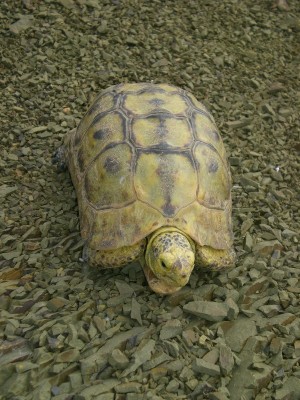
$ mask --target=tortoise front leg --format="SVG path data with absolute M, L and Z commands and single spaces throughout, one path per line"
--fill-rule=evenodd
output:
M 211 247 L 207 246 L 201 246 L 198 244 L 196 244 L 195 264 L 198 266 L 207 268 L 216 271 L 220 270 L 225 269 L 235 264 L 236 256 L 235 252 L 232 248 L 228 249 L 215 249 Z
M 115 268 L 124 266 L 138 259 L 143 256 L 146 245 L 146 239 L 144 239 L 134 245 L 121 247 L 117 249 L 109 250 L 95 250 L 88 247 L 84 250 L 84 259 L 86 259 L 89 265 L 96 267 L 109 268 Z

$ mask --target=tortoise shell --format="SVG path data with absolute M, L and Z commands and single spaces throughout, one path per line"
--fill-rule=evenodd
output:
M 100 250 L 115 249 L 124 246 L 131 246 L 162 226 L 174 226 L 188 235 L 197 243 L 219 249 L 231 248 L 232 242 L 231 213 L 231 178 L 224 147 L 213 118 L 204 105 L 197 101 L 194 96 L 184 90 L 168 84 L 135 83 L 112 86 L 100 94 L 95 100 L 80 123 L 76 131 L 72 131 L 65 139 L 67 162 L 76 191 L 79 207 L 81 231 L 83 237 L 91 248 Z

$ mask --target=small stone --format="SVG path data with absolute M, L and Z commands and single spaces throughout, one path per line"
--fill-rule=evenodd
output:
M 282 348 L 282 343 L 280 338 L 278 337 L 276 337 L 272 339 L 270 343 L 270 350 L 271 354 L 275 354 L 279 353 L 279 352 Z
M 9 26 L 9 30 L 13 33 L 17 35 L 31 27 L 34 23 L 34 17 L 31 15 L 22 15 L 22 17 L 17 21 Z
M 103 339 L 108 339 L 114 336 L 116 333 L 120 331 L 121 323 L 119 323 L 114 326 L 104 331 L 102 334 Z
M 220 367 L 217 365 L 207 362 L 202 359 L 196 358 L 193 363 L 192 366 L 193 370 L 197 373 L 203 374 L 207 374 L 211 376 L 219 376 L 220 374 Z
M 275 112 L 271 106 L 272 105 L 265 103 L 267 104 L 264 104 L 262 108 L 265 113 L 266 111 L 266 113 L 271 115 L 275 115 Z
M 182 332 L 182 336 L 187 346 L 189 347 L 193 346 L 193 344 L 197 342 L 199 338 L 199 334 L 192 329 L 188 329 Z
M 115 392 L 118 393 L 138 393 L 140 392 L 141 384 L 137 382 L 133 381 L 130 382 L 122 383 L 114 387 Z
M 221 345 L 219 349 L 219 363 L 222 374 L 225 376 L 229 375 L 232 370 L 234 366 L 234 359 L 233 354 L 231 350 L 228 346 L 225 345 Z
M 282 387 L 282 390 L 288 393 L 291 393 L 292 395 L 291 400 L 296 400 L 300 399 L 300 379 L 295 376 L 291 376 L 287 378 Z
M 254 281 L 258 279 L 261 274 L 260 271 L 254 268 L 252 269 L 248 272 L 248 273 L 252 281 Z
M 272 254 L 274 250 L 283 250 L 283 247 L 281 243 L 277 240 L 273 240 L 271 241 L 265 241 L 259 242 L 255 245 L 253 249 L 254 253 L 257 253 L 263 256 L 267 256 Z
M 48 309 L 55 312 L 60 309 L 62 308 L 69 303 L 69 301 L 61 297 L 55 297 L 48 301 L 47 305 Z
M 213 59 L 214 64 L 218 67 L 223 67 L 224 65 L 224 57 L 220 56 L 218 56 Z
M 280 171 L 278 170 L 272 170 L 274 169 L 270 170 L 270 172 L 269 172 L 272 179 L 278 182 L 282 182 L 283 181 L 283 177 Z
M 20 362 L 15 364 L 16 372 L 19 373 L 23 373 L 29 370 L 40 368 L 38 364 L 27 361 L 24 362 Z
M 181 371 L 183 369 L 184 365 L 183 361 L 178 359 L 173 361 L 172 361 L 166 364 L 167 368 L 170 372 L 170 373 L 177 372 Z
M 192 301 L 183 306 L 183 310 L 188 313 L 195 315 L 209 321 L 221 321 L 227 318 L 228 312 L 228 308 L 227 304 L 207 301 Z
M 126 296 L 131 297 L 133 295 L 134 291 L 132 287 L 130 285 L 123 281 L 116 281 L 115 284 L 116 285 L 121 296 Z
M 296 357 L 300 357 L 300 340 L 295 340 L 294 345 L 295 353 Z
M 176 319 L 172 320 L 170 320 L 165 323 L 162 328 L 160 332 L 160 340 L 164 340 L 169 339 L 181 334 L 182 330 L 182 326 L 180 320 Z
M 146 371 L 152 369 L 161 364 L 167 361 L 171 361 L 171 357 L 167 354 L 163 352 L 162 352 L 157 355 L 149 360 L 150 361 L 145 362 L 143 366 L 143 370 Z
M 179 377 L 181 381 L 186 382 L 191 379 L 194 378 L 194 374 L 192 369 L 190 367 L 186 366 L 184 366 L 180 373 Z
M 177 380 L 173 379 L 168 383 L 168 385 L 166 387 L 166 391 L 170 393 L 174 393 L 178 391 L 179 387 L 179 382 Z
M 290 303 L 290 299 L 288 293 L 286 291 L 282 290 L 283 291 L 279 291 L 278 296 L 279 294 L 280 303 L 281 305 L 284 309 L 288 307 Z
M 108 359 L 109 364 L 114 368 L 123 370 L 124 369 L 129 365 L 129 360 L 126 356 L 122 351 L 118 349 L 114 349 Z
M 170 63 L 167 59 L 163 58 L 159 60 L 152 64 L 152 67 L 156 68 L 157 67 L 161 67 L 169 65 Z
M 243 221 L 241 228 L 241 235 L 244 236 L 246 232 L 250 229 L 254 222 L 253 219 L 247 219 Z
M 253 320 L 246 318 L 238 318 L 238 319 L 229 323 L 229 329 L 224 330 L 225 338 L 226 342 L 230 349 L 236 352 L 240 352 L 248 338 L 256 335 L 257 331 L 255 323 Z
M 250 118 L 244 118 L 244 119 L 233 121 L 227 121 L 226 124 L 228 128 L 235 129 L 242 128 L 251 124 L 252 123 L 252 119 Z
M 11 193 L 12 193 L 19 189 L 18 188 L 17 186 L 1 185 L 0 188 L 0 199 L 1 197 L 5 197 L 7 196 Z
M 172 294 L 167 297 L 166 302 L 167 304 L 174 307 L 179 305 L 182 301 L 189 301 L 193 299 L 193 292 L 194 292 L 191 288 L 187 287 L 185 287 L 180 290 Z
M 153 352 L 155 345 L 155 341 L 152 339 L 144 339 L 140 344 L 136 350 L 133 356 L 134 357 L 134 361 L 128 368 L 123 371 L 122 376 L 123 377 L 133 372 L 151 358 L 151 353 Z
M 282 236 L 285 238 L 291 238 L 298 235 L 297 232 L 293 231 L 289 229 L 284 229 L 282 233 Z
M 216 364 L 218 360 L 219 356 L 219 350 L 217 348 L 213 348 L 213 349 L 206 353 L 201 359 L 212 364 Z
M 88 357 L 81 359 L 80 360 L 80 367 L 81 373 L 84 378 L 90 376 L 95 373 L 100 372 L 107 364 L 107 356 L 100 356 L 99 353 L 95 353 Z
M 58 363 L 62 363 L 71 362 L 77 361 L 79 359 L 80 353 L 78 349 L 70 349 L 58 354 L 56 357 L 55 361 Z
M 159 366 L 160 367 L 156 367 L 150 370 L 150 375 L 154 381 L 156 381 L 163 377 L 167 375 L 168 371 L 169 370 L 165 367 Z
M 74 4 L 73 0 L 57 0 L 58 4 L 59 3 L 67 9 L 71 9 L 74 8 L 75 5 Z
M 279 108 L 278 112 L 281 116 L 286 117 L 287 117 L 294 114 L 294 110 L 291 108 Z
M 82 380 L 82 376 L 80 372 L 74 372 L 69 375 L 69 379 L 71 386 L 72 389 L 76 389 L 80 387 L 81 386 L 83 382 Z
M 194 390 L 197 386 L 199 382 L 199 380 L 195 378 L 191 379 L 185 383 L 187 387 L 191 390 Z
M 169 341 L 165 340 L 164 343 L 166 347 L 168 352 L 172 357 L 177 358 L 179 355 L 179 346 L 177 342 L 173 341 Z
M 104 319 L 97 315 L 96 314 L 93 318 L 93 321 L 96 327 L 99 332 L 99 333 L 103 333 L 106 329 L 106 321 Z
M 280 308 L 279 306 L 274 304 L 275 305 L 264 305 L 259 307 L 258 309 L 263 312 L 264 315 L 270 318 L 276 315 L 280 312 Z
M 237 157 L 229 157 L 229 161 L 231 166 L 239 166 L 241 163 L 241 159 Z
M 228 293 L 228 297 L 226 299 L 226 304 L 227 304 L 229 309 L 228 314 L 228 318 L 230 319 L 234 319 L 238 316 L 239 310 L 237 303 L 239 300 L 240 295 L 239 292 L 233 289 Z
M 244 187 L 252 187 L 258 189 L 259 187 L 259 183 L 256 181 L 245 176 L 241 176 L 240 181 L 241 185 Z
M 253 245 L 253 241 L 252 237 L 249 232 L 247 232 L 244 240 L 244 246 L 243 246 L 245 251 L 248 252 L 250 252 L 252 249 Z
M 131 307 L 131 318 L 137 320 L 140 325 L 142 325 L 141 312 L 141 307 L 139 303 L 137 302 L 135 298 L 132 298 Z
M 219 392 L 213 392 L 209 394 L 208 399 L 211 400 L 229 400 L 229 398 L 225 393 Z
M 85 388 L 79 392 L 80 396 L 79 398 L 89 399 L 106 400 L 113 400 L 115 396 L 114 393 L 110 393 L 110 391 L 116 387 L 119 383 L 120 382 L 116 379 L 106 379 L 105 382 L 98 383 L 92 384 Z
M 271 275 L 274 280 L 281 281 L 284 279 L 285 273 L 283 270 L 277 270 L 277 269 L 273 271 Z
M 280 82 L 273 82 L 267 90 L 267 92 L 272 94 L 285 90 L 285 86 Z

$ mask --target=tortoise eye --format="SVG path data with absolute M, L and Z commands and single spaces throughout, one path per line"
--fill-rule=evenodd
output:
M 167 267 L 164 261 L 161 261 L 161 265 L 163 268 L 167 268 Z

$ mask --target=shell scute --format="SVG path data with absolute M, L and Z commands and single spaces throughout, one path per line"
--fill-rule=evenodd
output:
M 208 144 L 215 148 L 218 152 L 222 158 L 226 158 L 226 155 L 224 145 L 220 135 L 216 126 L 212 119 L 205 114 L 203 114 L 197 111 L 192 114 L 192 123 L 195 131 L 195 135 L 196 139 L 200 141 Z
M 132 124 L 132 137 L 133 141 L 136 146 L 145 148 L 165 146 L 166 147 L 182 149 L 190 147 L 193 143 L 193 136 L 190 128 L 189 128 L 187 119 L 182 117 L 176 117 L 165 114 L 151 114 L 144 118 L 135 118 Z
M 106 113 L 114 108 L 116 104 L 117 98 L 114 94 L 110 93 L 105 93 L 99 95 L 95 100 L 91 106 L 86 113 L 85 117 L 81 121 L 77 129 L 75 136 L 75 143 L 77 146 L 80 142 L 84 133 L 93 121 L 95 117 L 102 113 Z
M 155 152 L 144 152 L 140 151 L 138 155 L 136 163 L 136 168 L 134 176 L 134 185 L 136 193 L 138 199 L 146 203 L 150 206 L 161 212 L 167 217 L 174 217 L 179 210 L 195 200 L 197 187 L 197 177 L 193 163 L 188 155 L 179 154 L 174 152 L 165 152 L 162 154 Z M 148 168 L 149 164 L 154 168 Z M 186 194 L 183 196 L 183 192 Z
M 164 91 L 160 88 L 155 87 L 151 89 L 146 89 L 140 93 L 139 92 L 126 95 L 123 102 L 123 107 L 127 110 L 135 115 L 144 115 L 154 113 L 167 113 L 181 115 L 185 115 L 187 110 L 189 106 L 185 100 L 185 98 L 179 94 L 175 93 L 169 93 Z
M 209 208 L 214 208 L 223 210 L 226 208 L 227 202 L 230 197 L 229 176 L 226 168 L 220 156 L 216 150 L 210 146 L 204 143 L 198 142 L 195 147 L 194 152 L 194 156 L 198 164 L 198 172 L 199 188 L 197 196 L 199 203 Z
M 87 170 L 85 178 L 85 193 L 86 197 L 92 206 L 98 209 L 109 209 L 123 207 L 129 204 L 135 200 L 135 195 L 131 176 L 132 172 L 132 148 L 126 143 L 121 143 L 108 148 L 95 158 Z
M 116 111 L 105 114 L 101 114 L 95 117 L 93 121 L 89 125 L 88 129 L 82 134 L 80 146 L 80 151 L 82 162 L 82 166 L 79 170 L 84 170 L 97 155 L 108 145 L 112 143 L 121 143 L 125 138 L 125 120 L 121 113 Z

